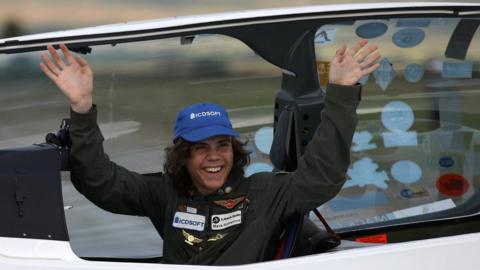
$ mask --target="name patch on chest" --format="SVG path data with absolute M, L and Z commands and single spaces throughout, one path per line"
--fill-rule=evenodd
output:
M 181 212 L 176 212 L 173 219 L 172 226 L 176 228 L 177 228 L 200 231 L 204 231 L 205 225 L 205 216 L 200 215 L 196 214 Z
M 211 220 L 211 229 L 214 230 L 222 230 L 235 225 L 240 224 L 241 224 L 241 220 L 242 212 L 240 210 L 229 213 L 217 215 L 212 215 Z

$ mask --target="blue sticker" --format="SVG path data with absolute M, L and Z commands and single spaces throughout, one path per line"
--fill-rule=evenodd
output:
M 413 125 L 414 121 L 414 116 L 412 108 L 406 103 L 402 101 L 391 101 L 385 105 L 381 113 L 381 119 L 382 123 L 385 127 L 391 131 L 407 131 Z
M 316 32 L 314 42 L 315 44 L 326 45 L 331 44 L 334 42 L 337 30 L 338 29 L 320 29 Z
M 375 163 L 368 157 L 365 157 L 360 160 L 356 161 L 351 168 L 348 169 L 347 174 L 350 178 L 350 179 L 346 181 L 342 188 L 346 188 L 358 186 L 359 187 L 363 187 L 367 185 L 373 185 L 381 189 L 387 189 L 388 187 L 387 183 L 386 183 L 389 179 L 385 171 L 377 171 L 379 166 Z
M 376 143 L 371 143 L 372 138 L 373 140 L 373 136 L 370 132 L 366 131 L 362 131 L 360 132 L 355 132 L 353 137 L 353 141 L 354 145 L 352 148 L 352 151 L 356 152 L 374 149 L 378 148 L 377 147 Z
M 400 193 L 402 197 L 409 198 L 411 198 L 413 195 L 413 191 L 410 189 L 402 189 Z
M 423 78 L 424 72 L 424 70 L 422 66 L 417 64 L 410 64 L 408 65 L 407 65 L 404 71 L 404 76 L 407 81 L 411 83 L 415 83 L 419 81 Z
M 407 160 L 403 160 L 395 162 L 391 168 L 391 175 L 398 181 L 405 184 L 410 184 L 419 181 L 422 175 L 422 171 L 420 167 L 414 162 Z
M 401 190 L 400 195 L 405 198 L 409 199 L 413 198 L 417 198 L 429 196 L 429 194 L 426 188 L 422 187 L 410 187 L 412 188 L 408 188 Z
M 440 158 L 438 162 L 441 167 L 445 168 L 449 168 L 453 166 L 454 165 L 454 161 L 451 157 L 447 156 Z
M 330 208 L 334 211 L 343 211 L 364 208 L 374 208 L 379 206 L 388 205 L 389 201 L 384 192 L 370 192 L 359 196 L 345 197 L 339 196 L 335 197 L 329 204 Z
M 396 73 L 393 67 L 393 64 L 386 58 L 385 58 L 380 61 L 379 62 L 380 67 L 376 70 L 374 71 L 373 75 L 376 79 L 376 83 L 380 86 L 383 91 L 385 91 L 396 76 Z
M 273 128 L 271 127 L 261 127 L 255 134 L 255 144 L 256 146 L 259 150 L 260 151 L 265 154 L 269 154 L 273 140 Z
M 406 18 L 404 19 L 398 19 L 396 26 L 397 27 L 427 27 L 429 26 L 431 21 L 430 19 L 420 18 Z
M 248 166 L 245 171 L 245 177 L 248 177 L 252 175 L 253 174 L 260 172 L 270 172 L 273 170 L 273 166 L 272 166 L 269 164 L 261 162 L 256 162 L 258 163 L 253 163 Z
M 360 26 L 355 30 L 356 34 L 361 38 L 370 39 L 378 37 L 382 35 L 388 30 L 388 26 L 386 24 L 378 22 L 370 22 L 372 23 L 367 23 Z
M 392 39 L 393 43 L 399 47 L 404 48 L 410 48 L 416 46 L 421 43 L 424 39 L 425 38 L 425 34 L 423 30 L 415 28 L 408 28 L 397 31 L 393 36 Z
M 469 61 L 464 61 L 466 62 L 445 62 L 443 63 L 442 76 L 444 78 L 472 78 L 473 62 Z
M 418 144 L 417 133 L 414 131 L 393 131 L 391 132 L 386 132 L 382 133 L 383 140 L 384 144 L 384 146 L 388 148 L 391 147 L 398 147 L 417 146 Z

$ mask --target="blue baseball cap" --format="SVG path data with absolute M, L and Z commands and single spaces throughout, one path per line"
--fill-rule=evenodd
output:
M 178 113 L 174 129 L 174 137 L 173 142 L 175 143 L 179 137 L 191 142 L 199 142 L 214 136 L 226 135 L 227 136 L 238 137 L 239 133 L 233 129 L 232 125 L 229 119 L 226 111 L 222 106 L 211 103 L 197 103 L 185 108 Z

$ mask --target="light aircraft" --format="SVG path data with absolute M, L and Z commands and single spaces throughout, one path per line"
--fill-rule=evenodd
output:
M 107 151 L 116 162 L 143 173 L 161 171 L 162 149 L 171 142 L 170 131 L 175 114 L 182 106 L 206 99 L 226 105 L 236 128 L 248 139 L 253 162 L 247 169 L 247 174 L 265 170 L 294 170 L 298 157 L 319 123 L 325 85 L 328 80 L 328 62 L 339 45 L 366 39 L 379 46 L 383 57 L 380 69 L 360 81 L 363 86 L 362 103 L 358 110 L 359 122 L 353 141 L 351 165 L 347 173 L 348 179 L 339 195 L 318 209 L 343 240 L 339 246 L 329 245 L 332 238 L 304 233 L 302 225 L 294 228 L 288 259 L 228 267 L 235 269 L 477 269 L 480 264 L 476 258 L 480 245 L 479 190 L 480 184 L 480 94 L 479 84 L 480 38 L 478 34 L 480 3 L 430 3 L 412 2 L 311 6 L 234 12 L 126 23 L 0 39 L 1 102 L 0 169 L 0 269 L 205 269 L 204 266 L 161 265 L 162 242 L 147 220 L 136 217 L 125 217 L 106 213 L 90 204 L 72 188 L 68 172 L 61 172 L 68 164 L 65 136 L 69 121 L 64 121 L 58 133 L 47 136 L 47 143 L 41 144 L 45 131 L 55 129 L 68 112 L 65 101 L 38 71 L 39 51 L 45 50 L 47 45 L 64 43 L 73 51 L 86 54 L 96 74 L 95 98 L 100 110 L 100 125 L 105 137 Z

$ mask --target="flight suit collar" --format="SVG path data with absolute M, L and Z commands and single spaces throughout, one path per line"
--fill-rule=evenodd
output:
M 198 191 L 193 185 L 192 188 L 188 193 L 189 196 L 193 198 L 198 197 L 204 197 L 209 201 L 215 200 L 219 198 L 235 196 L 235 195 L 243 193 L 244 191 L 239 190 L 242 185 L 242 183 L 246 179 L 242 176 L 236 176 L 232 174 L 230 174 L 227 180 L 221 188 L 220 188 L 215 192 L 211 194 L 205 196 L 199 192 Z

